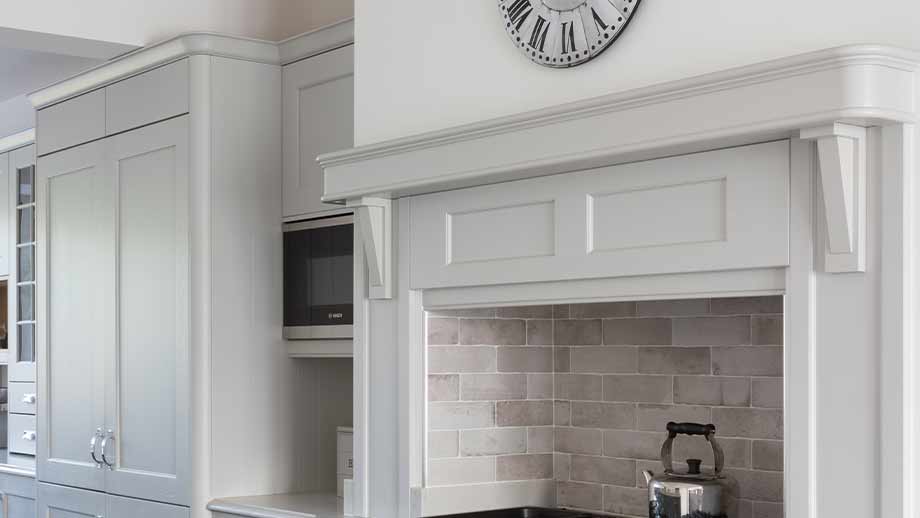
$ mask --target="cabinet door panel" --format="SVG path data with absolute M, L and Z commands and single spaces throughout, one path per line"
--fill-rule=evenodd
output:
M 349 46 L 283 67 L 283 81 L 283 216 L 288 217 L 306 215 L 329 214 L 343 211 L 332 205 L 322 203 L 323 185 L 323 170 L 315 160 L 319 154 L 350 148 L 354 142 L 354 113 L 353 46 Z
M 105 515 L 106 505 L 106 495 L 102 493 L 77 489 L 73 488 L 41 483 L 38 489 L 38 516 L 45 518 L 97 518 Z
M 111 306 L 113 282 L 110 278 L 113 264 L 111 195 L 102 168 L 102 142 L 95 142 L 40 159 L 37 187 L 37 204 L 43 209 L 37 212 L 39 290 L 37 294 L 37 330 L 39 375 L 38 390 L 38 437 L 37 460 L 40 480 L 99 490 L 104 488 L 104 473 L 91 458 L 89 445 L 95 430 L 104 426 L 104 342 L 112 338 L 106 333 L 112 326 L 111 318 L 106 316 L 106 308 Z
M 114 430 L 115 438 L 105 454 L 115 470 L 106 473 L 106 489 L 109 493 L 179 504 L 188 504 L 188 331 L 189 325 L 188 280 L 188 140 L 187 117 L 181 117 L 107 139 L 107 167 L 112 170 L 117 188 L 117 309 L 117 338 L 109 355 L 106 387 L 107 429 Z
M 36 518 L 37 514 L 36 502 L 34 499 L 13 495 L 7 495 L 8 501 L 8 514 L 7 518 Z
M 108 511 L 105 518 L 189 518 L 189 508 L 136 499 L 120 497 L 111 495 L 108 498 Z

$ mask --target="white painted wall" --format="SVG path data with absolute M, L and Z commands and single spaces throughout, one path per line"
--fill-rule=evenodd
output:
M 153 2 L 142 0 L 30 0 L 26 1 L 4 1 L 0 26 L 10 28 L 141 46 L 171 37 L 179 33 L 193 31 L 210 31 L 277 41 L 352 16 L 353 4 L 350 0 L 160 0 Z
M 920 49 L 920 2 L 913 0 L 812 0 L 783 4 L 752 0 L 717 0 L 703 3 L 678 0 L 644 0 L 626 32 L 603 56 L 572 70 L 550 70 L 531 63 L 508 40 L 498 14 L 497 2 L 460 0 L 356 0 L 356 143 L 360 145 L 497 117 L 804 52 L 852 43 L 881 43 Z

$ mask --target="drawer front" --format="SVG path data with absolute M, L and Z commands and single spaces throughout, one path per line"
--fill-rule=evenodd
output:
M 35 415 L 36 401 L 37 400 L 35 383 L 21 382 L 9 382 L 9 408 L 11 413 L 18 414 L 22 414 Z
M 36 496 L 36 481 L 34 477 L 31 477 L 6 473 L 0 473 L 0 491 L 8 495 L 12 495 L 23 498 L 34 500 Z
M 105 92 L 103 88 L 37 111 L 37 154 L 42 155 L 104 137 L 106 128 L 105 101 Z
M 189 109 L 189 76 L 188 59 L 182 59 L 105 87 L 105 116 L 106 134 L 110 135 L 186 113 Z
M 189 518 L 190 514 L 189 509 L 185 507 L 177 506 L 142 500 L 117 496 L 113 495 L 108 495 L 108 511 L 107 518 Z
M 8 494 L 7 518 L 34 518 L 38 516 L 36 502 L 35 498 L 29 498 Z
M 9 414 L 9 452 L 16 453 L 34 455 L 36 451 L 36 442 L 35 438 L 36 430 L 36 420 L 35 416 L 15 414 Z
M 756 268 L 783 267 L 789 265 L 790 147 L 788 140 L 765 143 L 420 196 L 410 199 L 411 288 L 416 289 L 589 279 Z

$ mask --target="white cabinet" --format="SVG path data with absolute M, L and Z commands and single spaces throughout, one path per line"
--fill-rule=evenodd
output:
M 283 217 L 288 218 L 333 214 L 342 210 L 321 201 L 323 190 L 323 170 L 316 161 L 317 155 L 353 147 L 354 137 L 354 74 L 353 45 L 348 46 L 288 65 L 283 68 Z
M 125 76 L 123 69 L 149 58 L 151 69 L 138 70 L 125 81 L 95 86 L 120 113 L 107 115 L 109 127 L 143 126 L 40 155 L 38 164 L 37 279 L 38 290 L 37 469 L 39 481 L 50 487 L 40 498 L 40 513 L 66 512 L 132 518 L 184 516 L 207 517 L 205 503 L 216 495 L 279 493 L 296 484 L 295 460 L 283 454 L 297 439 L 285 429 L 288 407 L 278 403 L 290 391 L 291 367 L 281 336 L 281 66 L 257 61 L 262 43 L 233 40 L 233 49 L 255 51 L 238 59 L 207 54 L 220 51 L 217 37 L 199 35 L 175 44 L 138 51 L 126 62 L 116 60 L 73 82 L 73 88 L 81 92 L 101 75 Z M 205 42 L 206 48 L 157 68 L 163 53 Z M 47 118 L 39 117 L 38 139 L 56 131 L 41 126 Z M 187 91 L 187 104 L 178 103 L 171 92 Z M 58 110 L 71 100 L 49 105 Z
M 720 150 L 420 196 L 411 199 L 411 287 L 415 289 L 648 275 L 662 273 L 712 271 L 748 268 L 782 267 L 788 265 L 790 148 L 787 140 Z
M 9 274 L 8 341 L 10 350 L 9 367 L 9 382 L 34 382 L 36 378 L 35 321 L 34 311 L 36 291 L 34 261 L 35 241 L 34 224 L 36 209 L 34 194 L 35 162 L 35 145 L 30 145 L 9 152 L 9 189 L 7 199 L 10 207 L 9 244 L 2 250 L 9 250 L 8 267 Z
M 188 316 L 188 117 L 180 117 L 42 158 L 39 164 L 38 205 L 45 208 L 39 216 L 39 270 L 48 272 L 48 282 L 39 299 L 39 340 L 46 354 L 41 363 L 45 401 L 39 414 L 51 417 L 42 421 L 38 465 L 42 480 L 160 501 L 188 503 Z M 99 429 L 95 452 L 86 447 Z

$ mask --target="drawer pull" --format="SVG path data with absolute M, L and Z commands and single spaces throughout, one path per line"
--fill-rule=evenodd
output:
M 36 394 L 24 394 L 21 401 L 25 404 L 35 404 L 36 402 Z
M 35 431 L 28 431 L 28 430 L 23 432 L 21 436 L 22 440 L 33 442 L 35 441 L 37 436 Z

